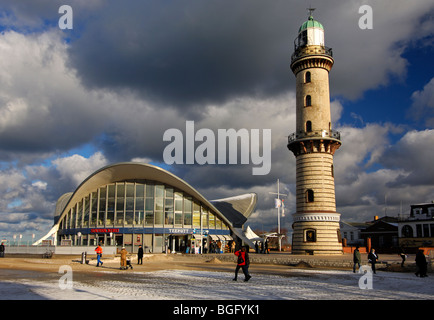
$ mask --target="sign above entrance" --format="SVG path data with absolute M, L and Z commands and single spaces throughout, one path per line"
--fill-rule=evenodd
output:
M 96 229 L 91 229 L 90 232 L 93 233 L 119 233 L 119 228 L 94 228 Z
M 193 233 L 193 230 L 192 229 L 184 228 L 169 228 L 168 230 L 170 234 L 188 234 Z

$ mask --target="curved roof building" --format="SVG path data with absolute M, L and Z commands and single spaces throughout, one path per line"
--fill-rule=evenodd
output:
M 188 183 L 166 170 L 152 165 L 139 163 L 119 163 L 104 167 L 95 172 L 82 182 L 74 192 L 62 195 L 57 202 L 53 228 L 35 244 L 41 243 L 44 239 L 54 238 L 57 245 L 90 246 L 101 244 L 108 246 L 125 246 L 131 251 L 140 245 L 144 247 L 146 252 L 163 252 L 167 250 L 185 252 L 189 250 L 209 250 L 211 241 L 220 241 L 224 244 L 239 238 L 250 244 L 242 232 L 242 226 L 256 207 L 257 195 L 252 193 L 234 197 L 209 201 Z

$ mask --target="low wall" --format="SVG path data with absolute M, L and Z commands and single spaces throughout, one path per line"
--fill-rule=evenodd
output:
M 356 248 L 357 247 L 343 247 L 343 252 L 346 253 L 353 253 Z M 367 251 L 366 247 L 359 247 L 359 252 L 362 253 L 367 253 Z
M 289 255 L 271 254 L 249 254 L 249 259 L 251 264 L 268 264 L 281 265 L 294 266 L 300 263 L 306 263 L 313 267 L 323 267 L 346 268 L 353 268 L 352 256 L 347 259 L 332 259 L 326 257 L 322 258 L 318 256 L 300 255 L 293 256 Z M 205 254 L 201 256 L 210 260 L 215 257 L 221 261 L 232 262 L 236 263 L 236 256 L 232 254 Z
M 53 252 L 54 254 L 65 255 L 81 255 L 82 252 L 87 252 L 87 254 L 95 254 L 95 246 L 5 246 L 5 255 L 12 254 L 40 255 L 42 255 L 47 252 Z M 116 253 L 116 246 L 102 246 L 103 250 L 103 254 L 112 255 Z

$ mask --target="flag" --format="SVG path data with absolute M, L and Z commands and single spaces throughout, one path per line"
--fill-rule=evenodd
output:
M 282 201 L 279 199 L 275 199 L 275 208 L 280 208 L 282 204 Z

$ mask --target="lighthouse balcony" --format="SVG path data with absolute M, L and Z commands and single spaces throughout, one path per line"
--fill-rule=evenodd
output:
M 320 55 L 324 56 L 333 57 L 333 53 L 332 48 L 327 47 L 325 46 L 317 45 L 314 45 L 310 46 L 295 46 L 295 50 L 291 57 L 291 63 L 292 63 L 296 60 L 305 56 Z
M 296 141 L 305 140 L 305 139 L 310 140 L 315 139 L 327 139 L 336 140 L 340 141 L 340 132 L 332 130 L 321 130 L 317 131 L 312 131 L 308 132 L 304 131 L 296 132 L 288 136 L 288 144 L 290 144 Z

